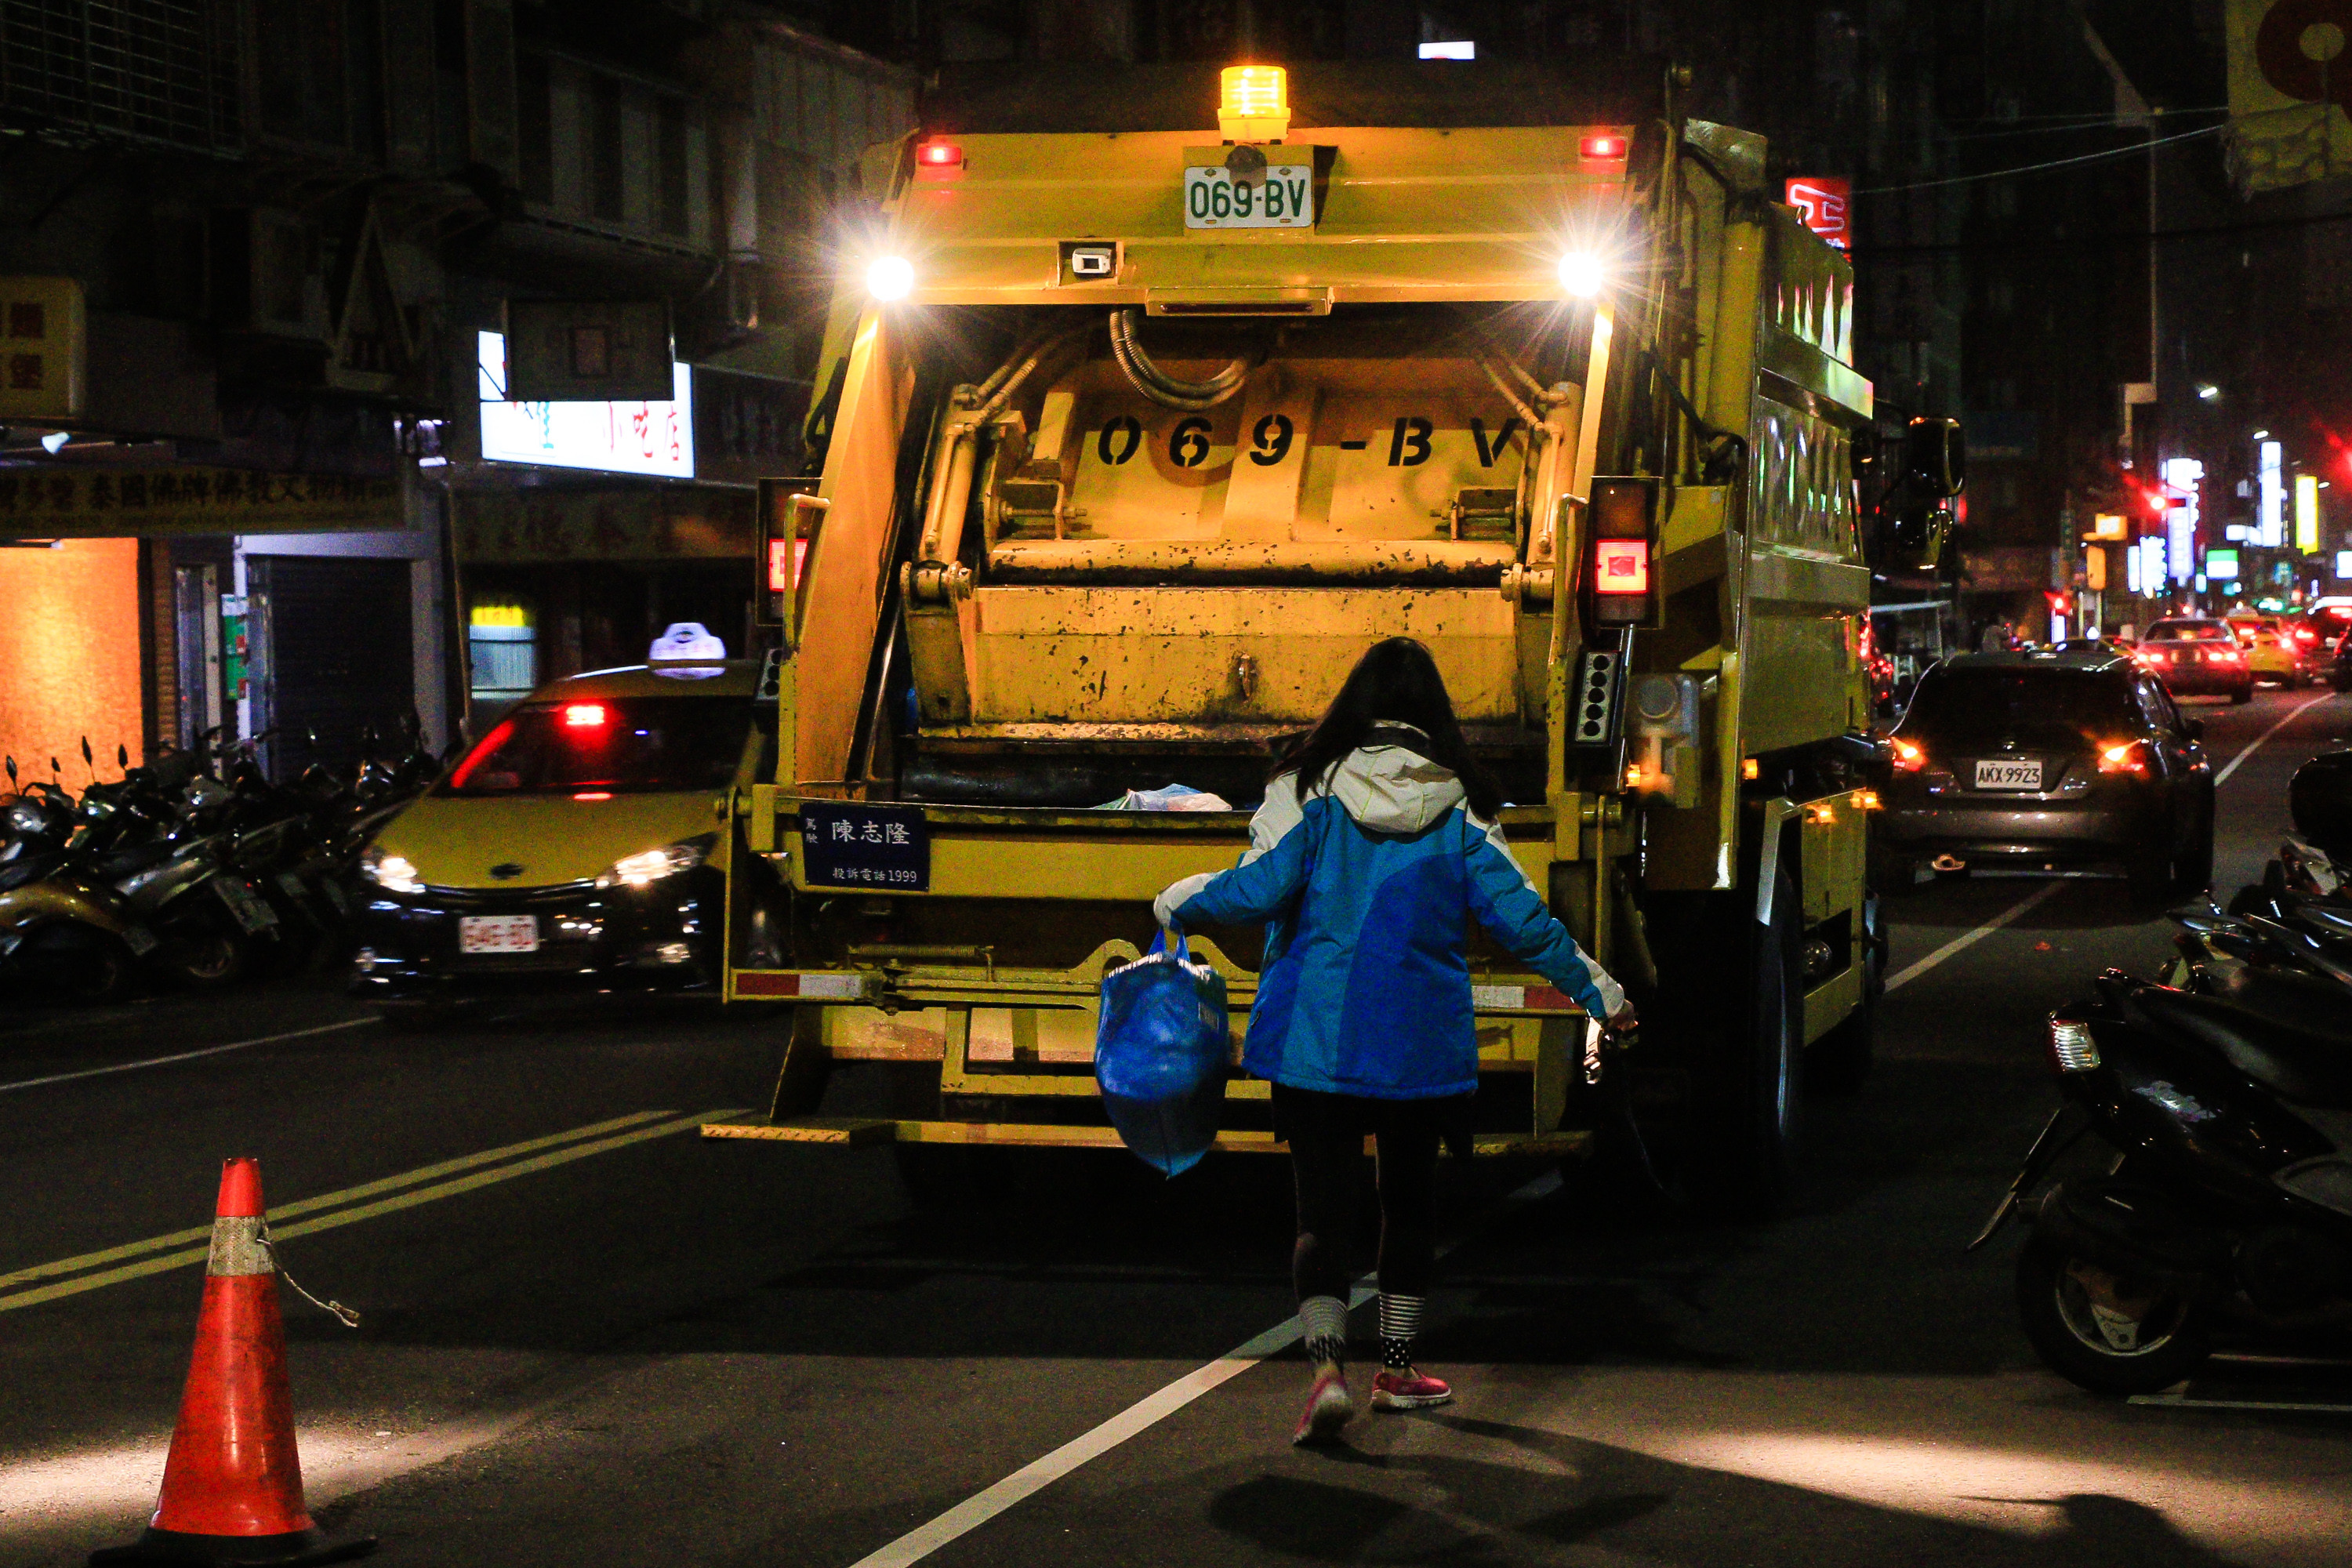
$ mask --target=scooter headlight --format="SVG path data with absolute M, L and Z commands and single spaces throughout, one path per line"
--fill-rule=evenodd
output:
M 386 854 L 379 846 L 370 846 L 361 856 L 361 871 L 371 880 L 389 891 L 406 894 L 422 892 L 424 885 L 415 867 L 403 856 Z
M 2048 1047 L 2053 1065 L 2060 1072 L 2087 1072 L 2100 1068 L 2101 1058 L 2088 1024 L 2053 1016 L 2049 1020 Z

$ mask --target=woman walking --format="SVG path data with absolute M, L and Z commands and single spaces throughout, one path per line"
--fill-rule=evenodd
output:
M 1412 1349 L 1434 1264 L 1435 1165 L 1442 1142 L 1464 1147 L 1477 1056 L 1465 947 L 1470 919 L 1596 1017 L 1627 1027 L 1634 1016 L 1621 989 L 1551 916 L 1495 826 L 1501 805 L 1497 787 L 1467 751 L 1439 669 L 1423 644 L 1397 637 L 1374 646 L 1360 661 L 1315 729 L 1276 769 L 1252 826 L 1252 847 L 1234 869 L 1179 880 L 1154 901 L 1162 925 L 1265 923 L 1265 952 L 1247 1034 L 1244 1068 L 1271 1081 L 1276 1135 L 1291 1148 L 1298 1210 L 1293 1275 L 1314 1382 L 1293 1443 L 1328 1441 L 1353 1414 L 1345 1373 L 1348 1238 L 1366 1135 L 1375 1138 L 1381 1225 L 1379 1255 L 1381 1370 L 1372 1381 L 1372 1407 L 1388 1412 L 1446 1403 L 1451 1388 L 1415 1367 Z

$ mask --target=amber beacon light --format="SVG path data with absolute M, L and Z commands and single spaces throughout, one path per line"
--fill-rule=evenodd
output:
M 1234 142 L 1280 141 L 1287 131 L 1290 114 L 1286 100 L 1286 73 L 1283 68 L 1267 66 L 1234 66 L 1222 70 L 1219 117 L 1222 138 Z

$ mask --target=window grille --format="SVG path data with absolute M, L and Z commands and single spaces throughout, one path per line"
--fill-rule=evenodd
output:
M 229 0 L 0 0 L 0 112 L 10 122 L 68 141 L 137 141 L 222 156 L 242 152 Z

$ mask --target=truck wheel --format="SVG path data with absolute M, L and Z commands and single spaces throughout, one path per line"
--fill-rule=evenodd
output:
M 1794 881 L 1785 872 L 1777 875 L 1771 925 L 1759 923 L 1747 900 L 1727 900 L 1739 930 L 1723 932 L 1725 947 L 1744 953 L 1744 984 L 1713 1006 L 1702 1005 L 1709 1025 L 1690 1042 L 1692 1110 L 1685 1163 L 1687 1194 L 1698 1211 L 1727 1219 L 1760 1219 L 1776 1211 L 1787 1192 L 1795 1153 L 1803 1062 L 1799 963 L 1799 897 Z
M 2020 1255 L 2015 1286 L 2021 1327 L 2045 1364 L 2089 1392 L 2114 1396 L 2158 1392 L 2189 1376 L 2210 1352 L 2205 1314 L 2196 1304 L 2172 1292 L 2139 1285 L 2079 1259 L 2066 1244 L 2038 1231 Z
M 1862 996 L 1852 1013 L 1805 1050 L 1804 1072 L 1811 1090 L 1828 1095 L 1849 1095 L 1861 1089 L 1874 1062 L 1875 1010 L 1885 987 L 1884 938 L 1878 896 L 1866 894 L 1861 915 L 1863 939 L 1854 958 L 1862 967 Z
M 1870 884 L 1874 892 L 1879 897 L 1899 897 L 1908 894 L 1916 885 L 1919 862 L 1916 856 L 1890 852 L 1872 852 L 1868 861 Z

